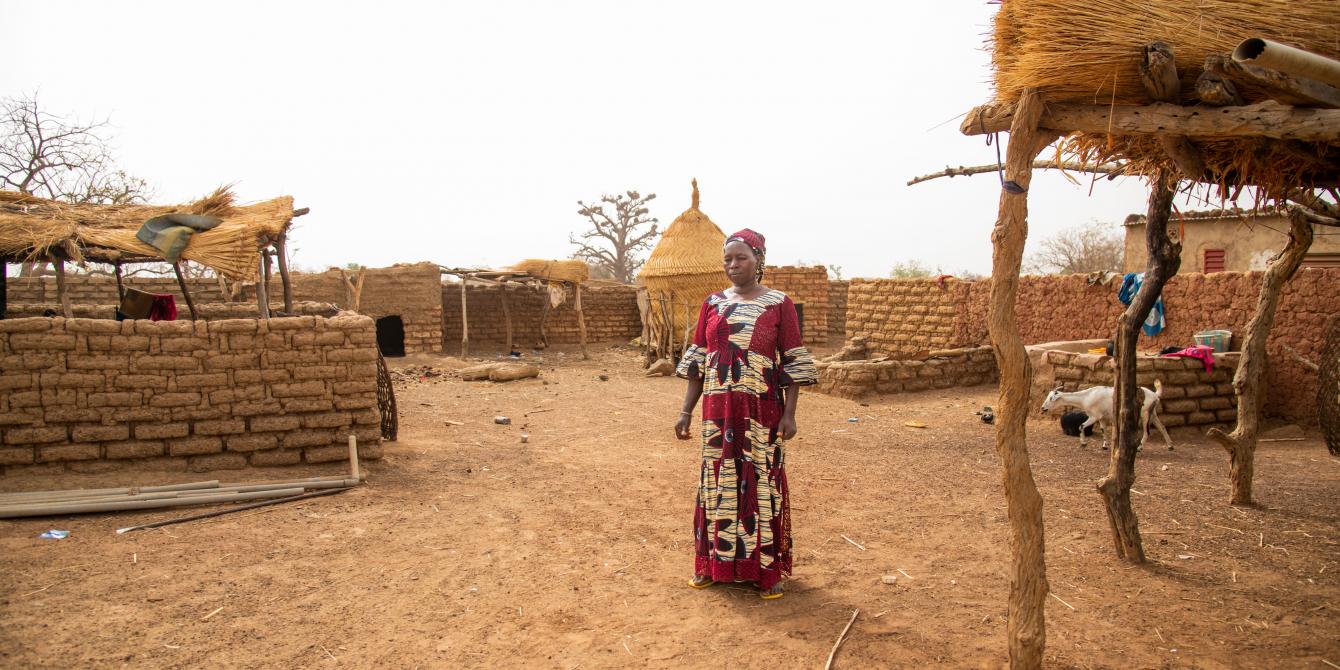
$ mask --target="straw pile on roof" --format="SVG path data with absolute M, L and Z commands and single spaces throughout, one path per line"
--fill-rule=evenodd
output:
M 1332 58 L 1340 58 L 1340 3 L 1335 0 L 1170 0 L 1135 3 L 1117 0 L 1094 0 L 1077 4 L 1068 0 L 1002 0 L 991 42 L 997 102 L 1014 102 L 1025 88 L 1036 88 L 1046 100 L 1093 104 L 1147 104 L 1151 102 L 1138 73 L 1144 45 L 1158 40 L 1172 46 L 1181 79 L 1183 103 L 1194 103 L 1195 85 L 1208 55 L 1228 55 L 1243 39 L 1258 37 L 1276 41 Z M 1333 178 L 1335 162 L 1324 160 L 1328 152 L 1340 151 L 1340 147 L 1315 142 L 1303 147 L 1264 146 L 1253 138 L 1226 139 L 1199 145 L 1207 166 L 1215 175 L 1227 175 L 1225 187 L 1256 182 L 1266 186 L 1293 185 L 1327 171 Z M 1171 163 L 1152 139 L 1077 133 L 1063 144 L 1063 152 L 1094 163 L 1111 159 L 1130 159 L 1136 172 L 1148 174 Z M 1247 105 L 1264 101 L 1272 94 L 1261 87 L 1238 85 Z M 1322 161 L 1305 157 L 1308 151 L 1323 157 Z M 1276 97 L 1287 105 L 1302 101 Z
M 43 199 L 14 192 L 0 191 L 0 257 L 16 260 L 35 260 L 49 257 L 53 251 L 70 260 L 107 262 L 163 258 L 158 250 L 138 240 L 135 234 L 146 220 L 168 213 L 186 213 L 216 216 L 224 219 L 216 228 L 194 234 L 180 257 L 208 266 L 231 279 L 254 280 L 258 274 L 258 252 L 261 246 L 285 231 L 293 216 L 293 198 L 285 196 L 247 206 L 236 206 L 234 196 L 227 188 L 220 188 L 208 196 L 189 204 L 172 206 L 126 205 L 81 205 Z
M 639 273 L 638 283 L 646 288 L 650 303 L 646 324 L 652 347 L 666 338 L 667 321 L 661 310 L 662 303 L 677 347 L 683 343 L 685 330 L 696 321 L 699 306 L 707 296 L 725 287 L 728 283 L 722 267 L 722 248 L 726 236 L 708 216 L 699 210 L 699 194 L 697 184 L 693 179 L 691 206 L 669 225 Z
M 512 266 L 508 269 L 525 272 L 529 275 L 549 281 L 580 283 L 587 281 L 589 277 L 589 268 L 585 262 L 580 260 L 558 260 L 526 259 Z

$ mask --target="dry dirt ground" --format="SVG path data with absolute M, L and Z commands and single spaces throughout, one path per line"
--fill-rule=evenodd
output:
M 1007 530 L 992 431 L 973 412 L 996 399 L 994 387 L 982 387 L 879 398 L 866 405 L 813 393 L 801 397 L 800 435 L 788 448 L 798 566 L 785 599 L 763 603 L 751 588 L 723 585 L 697 592 L 684 586 L 691 569 L 690 522 L 699 451 L 671 434 L 684 382 L 644 378 L 629 349 L 599 348 L 591 362 L 549 352 L 541 379 L 499 384 L 432 377 L 400 388 L 401 436 L 367 472 L 367 486 L 335 496 L 118 537 L 114 528 L 186 513 L 179 510 L 0 522 L 0 667 L 437 668 L 820 668 L 853 610 L 861 610 L 834 667 L 999 667 L 1005 660 Z M 1065 668 L 1335 668 L 1340 664 L 1340 465 L 1312 432 L 1302 441 L 1267 443 L 1258 454 L 1256 488 L 1262 508 L 1227 507 L 1226 455 L 1193 432 L 1175 431 L 1176 451 L 1163 450 L 1155 436 L 1139 459 L 1135 499 L 1150 561 L 1139 568 L 1116 561 L 1094 483 L 1107 467 L 1107 452 L 1081 449 L 1040 418 L 1029 425 L 1033 467 L 1046 502 L 1048 666 Z M 200 480 L 198 473 L 123 473 L 0 480 L 0 491 Z M 234 481 L 337 473 L 335 466 L 217 473 Z M 392 365 L 460 366 L 452 359 L 419 357 Z M 66 541 L 37 539 L 48 528 L 69 529 Z M 513 418 L 510 427 L 492 423 L 498 414 Z

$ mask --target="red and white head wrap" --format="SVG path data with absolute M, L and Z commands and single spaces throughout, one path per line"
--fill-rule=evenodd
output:
M 756 279 L 761 282 L 764 272 L 764 264 L 766 248 L 765 244 L 766 240 L 762 234 L 747 228 L 745 228 L 731 234 L 725 241 L 725 246 L 736 240 L 745 244 L 753 251 L 757 258 L 758 265 L 756 273 Z

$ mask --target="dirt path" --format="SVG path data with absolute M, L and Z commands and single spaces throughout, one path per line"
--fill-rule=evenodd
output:
M 691 570 L 691 515 L 698 451 L 671 434 L 683 382 L 643 378 L 631 351 L 605 348 L 590 363 L 550 353 L 541 379 L 501 384 L 432 377 L 399 390 L 402 435 L 369 470 L 367 486 L 338 496 L 122 536 L 112 530 L 180 511 L 0 522 L 0 666 L 8 667 L 552 668 L 661 667 L 819 668 L 854 609 L 862 611 L 838 657 L 837 667 L 998 667 L 1004 660 L 1007 536 L 993 434 L 972 412 L 996 401 L 992 386 L 899 396 L 861 404 L 811 393 L 801 398 L 800 435 L 789 448 L 798 569 L 784 600 L 763 603 L 752 589 L 722 585 L 700 592 L 683 586 Z M 1139 459 L 1136 504 L 1151 563 L 1137 569 L 1115 561 L 1094 482 L 1106 468 L 1108 454 L 1060 435 L 1050 420 L 1029 425 L 1034 468 L 1045 499 L 1050 584 L 1047 656 L 1051 667 L 1326 667 L 1340 662 L 1340 468 L 1317 438 L 1263 445 L 1257 461 L 1260 509 L 1229 508 L 1223 451 L 1193 433 L 1177 432 L 1172 453 L 1155 438 Z M 200 475 L 158 472 L 0 481 L 3 491 L 194 480 Z M 332 467 L 219 473 L 237 481 L 333 473 Z M 38 540 L 37 534 L 50 527 L 72 530 L 67 541 Z M 513 418 L 510 427 L 492 424 L 497 413 Z M 446 367 L 451 360 L 409 360 Z

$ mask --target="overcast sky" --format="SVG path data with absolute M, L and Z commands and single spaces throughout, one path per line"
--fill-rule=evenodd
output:
M 37 92 L 47 111 L 80 117 L 111 117 L 120 163 L 153 185 L 156 203 L 186 202 L 228 182 L 247 203 L 289 193 L 312 211 L 293 231 L 294 262 L 307 270 L 354 262 L 375 267 L 425 259 L 448 265 L 502 266 L 524 258 L 562 258 L 573 252 L 567 236 L 584 228 L 575 201 L 631 189 L 658 194 L 651 211 L 666 226 L 689 205 L 689 179 L 698 177 L 704 211 L 727 232 L 748 226 L 768 236 L 770 264 L 804 261 L 841 265 L 846 276 L 885 276 L 896 262 L 914 260 L 949 273 L 988 273 L 999 182 L 994 175 L 938 180 L 908 188 L 907 179 L 951 165 L 991 163 L 996 149 L 958 132 L 958 115 L 991 97 L 989 55 L 983 48 L 996 7 L 981 0 L 948 0 L 937 3 L 853 2 L 557 2 L 337 3 L 0 1 L 9 59 L 0 70 L 0 96 Z M 1093 218 L 1118 226 L 1126 214 L 1144 210 L 1145 185 L 1137 179 L 1073 186 L 1056 173 L 1036 177 L 1030 200 L 1030 244 Z

